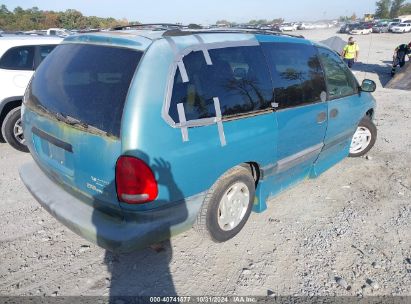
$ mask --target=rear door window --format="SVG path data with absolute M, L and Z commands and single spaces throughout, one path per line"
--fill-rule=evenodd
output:
M 34 70 L 34 62 L 35 46 L 20 46 L 18 47 L 14 47 L 10 49 L 4 54 L 0 60 L 0 68 L 4 69 L 15 70 Z
M 316 50 L 313 46 L 296 43 L 262 43 L 262 47 L 269 64 L 271 72 L 274 90 L 274 97 L 279 109 L 289 108 L 314 103 L 321 101 L 321 96 L 322 92 L 326 92 L 326 87 L 323 73 L 320 62 L 318 58 Z
M 57 46 L 55 45 L 43 45 L 39 46 L 39 49 L 40 61 L 44 60 L 49 53 Z
M 37 52 L 35 65 L 36 69 L 39 65 L 49 54 L 56 46 L 57 45 L 39 45 L 37 48 Z
M 336 53 L 330 50 L 323 48 L 318 48 L 319 52 L 320 59 L 324 68 L 326 76 L 329 98 L 332 99 L 336 99 L 351 95 L 358 93 L 358 84 L 355 78 L 347 66 Z
M 177 107 L 178 102 L 183 104 L 187 120 L 196 120 L 216 116 L 213 98 L 218 96 L 223 117 L 231 117 L 268 109 L 272 100 L 271 77 L 261 49 L 257 46 L 250 46 L 246 47 L 233 47 L 208 50 L 213 65 L 207 65 L 202 51 L 192 52 L 182 59 L 190 81 L 183 82 L 179 69 L 177 69 L 174 81 L 169 113 L 174 122 L 179 122 Z
M 123 108 L 129 87 L 136 68 L 142 56 L 142 52 L 125 48 L 80 44 L 64 44 L 59 46 L 47 56 L 37 70 L 31 84 L 27 100 L 28 105 L 46 110 L 53 113 L 57 113 L 63 117 L 73 118 L 84 126 L 90 125 L 114 136 L 119 136 Z

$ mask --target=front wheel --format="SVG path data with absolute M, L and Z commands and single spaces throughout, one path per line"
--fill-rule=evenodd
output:
M 230 170 L 217 180 L 215 184 L 210 188 L 204 200 L 202 207 L 195 223 L 194 228 L 201 234 L 210 238 L 215 242 L 223 242 L 232 238 L 240 232 L 250 215 L 255 195 L 255 181 L 249 169 L 242 166 L 237 166 Z
M 2 135 L 6 141 L 8 143 L 14 148 L 20 151 L 25 152 L 30 152 L 25 144 L 23 132 L 21 116 L 21 106 L 13 109 L 8 113 L 3 122 L 2 129 Z
M 377 129 L 373 122 L 368 118 L 363 118 L 360 122 L 355 133 L 354 134 L 351 143 L 349 157 L 359 157 L 365 155 L 374 145 L 376 141 L 377 135 Z

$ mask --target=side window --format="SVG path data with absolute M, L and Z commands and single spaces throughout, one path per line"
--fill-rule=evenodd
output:
M 296 43 L 262 43 L 263 50 L 265 54 L 269 64 L 273 81 L 274 91 L 274 97 L 279 109 L 289 108 L 321 101 L 321 93 L 326 91 L 324 76 L 317 54 L 316 50 L 313 46 Z
M 33 70 L 34 66 L 34 52 L 35 46 L 22 46 L 20 47 L 15 47 L 10 49 L 4 54 L 0 60 L 0 68 L 4 69 L 19 70 Z
M 175 122 L 179 122 L 177 107 L 177 103 L 183 103 L 187 120 L 193 120 L 212 117 L 216 117 L 213 98 L 218 97 L 220 101 L 221 112 L 223 117 L 231 116 L 263 110 L 269 108 L 272 100 L 272 91 L 270 74 L 260 47 L 234 47 L 208 50 L 213 65 L 207 65 L 202 51 L 192 52 L 183 58 L 183 62 L 186 69 L 189 82 L 184 83 L 178 69 L 175 76 L 169 114 Z
M 341 97 L 352 95 L 358 93 L 358 84 L 356 80 L 346 65 L 337 54 L 330 50 L 322 48 L 318 48 L 319 52 L 320 59 L 323 65 L 325 71 L 327 84 L 328 88 L 329 98 L 332 99 L 343 98 Z
M 40 64 L 46 57 L 56 46 L 57 45 L 42 45 L 40 46 L 39 47 L 39 60 L 40 60 L 38 64 Z

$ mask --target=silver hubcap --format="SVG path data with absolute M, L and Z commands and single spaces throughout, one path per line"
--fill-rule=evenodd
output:
M 249 203 L 250 197 L 250 193 L 247 185 L 242 182 L 237 182 L 230 187 L 224 194 L 220 201 L 218 211 L 218 224 L 222 230 L 227 231 L 234 229 L 241 221 L 244 217 L 246 213 Z
M 23 131 L 21 118 L 19 118 L 16 122 L 14 126 L 13 131 L 14 136 L 19 143 L 24 144 L 25 140 L 23 135 Z
M 369 145 L 371 141 L 372 136 L 370 131 L 366 128 L 362 126 L 361 126 L 359 127 L 358 127 L 353 137 L 350 148 L 350 153 L 352 154 L 356 154 L 361 152 L 365 150 Z

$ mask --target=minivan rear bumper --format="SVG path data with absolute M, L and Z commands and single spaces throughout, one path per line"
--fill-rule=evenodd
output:
M 141 212 L 127 212 L 123 219 L 101 212 L 67 192 L 45 174 L 34 161 L 22 166 L 19 171 L 23 182 L 31 193 L 42 206 L 53 216 L 77 234 L 105 249 L 116 252 L 128 252 L 145 247 L 150 244 L 167 239 L 174 235 L 191 228 L 199 211 L 204 198 L 204 193 L 193 196 L 178 204 L 171 207 Z

